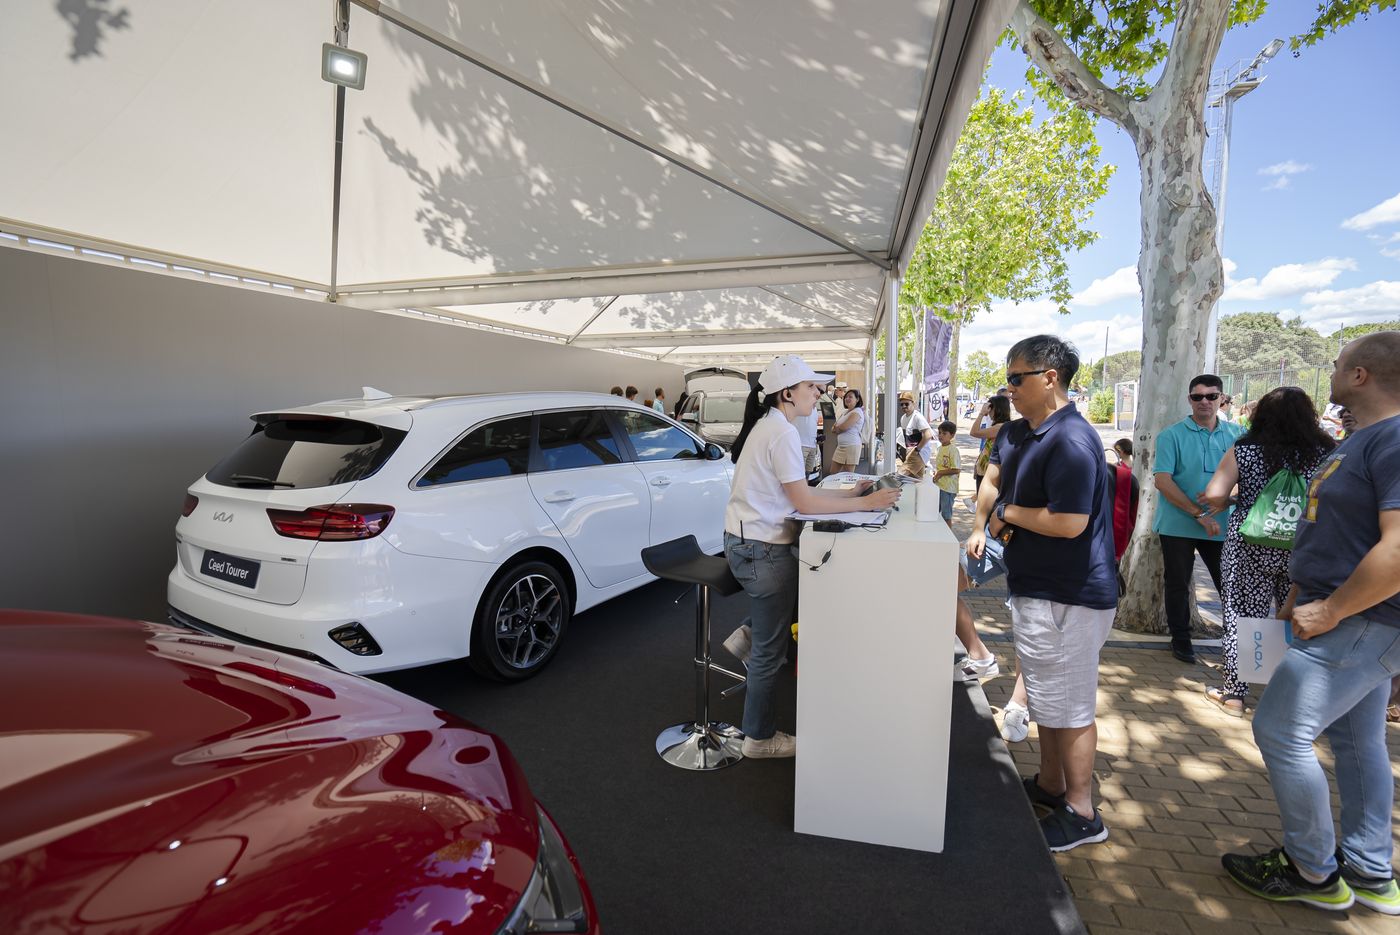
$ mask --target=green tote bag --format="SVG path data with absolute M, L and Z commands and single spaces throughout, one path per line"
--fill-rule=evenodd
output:
M 1277 472 L 1270 478 L 1249 511 L 1241 527 L 1241 536 L 1246 542 L 1256 545 L 1282 549 L 1291 549 L 1299 520 L 1304 511 L 1307 487 L 1306 479 L 1300 473 L 1284 469 Z

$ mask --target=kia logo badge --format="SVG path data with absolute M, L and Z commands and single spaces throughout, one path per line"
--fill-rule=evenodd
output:
M 227 523 L 232 521 L 234 517 L 234 514 L 228 512 L 220 511 L 215 513 L 212 517 L 214 521 Z

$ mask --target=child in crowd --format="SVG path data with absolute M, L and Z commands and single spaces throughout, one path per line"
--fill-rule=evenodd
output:
M 959 450 L 953 443 L 956 433 L 956 423 L 944 420 L 938 427 L 939 448 L 933 477 L 940 490 L 940 513 L 946 522 L 951 523 L 954 500 L 958 491 L 961 457 Z

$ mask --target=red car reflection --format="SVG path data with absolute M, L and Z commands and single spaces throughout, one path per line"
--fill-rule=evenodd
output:
M 598 932 L 595 908 L 574 854 L 536 800 L 503 742 L 452 716 L 370 681 L 303 660 L 158 624 L 39 612 L 3 611 L 0 625 L 0 933 L 151 933 L 289 932 L 450 933 Z

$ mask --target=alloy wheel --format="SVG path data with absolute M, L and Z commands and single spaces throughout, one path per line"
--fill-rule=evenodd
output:
M 500 657 L 514 669 L 530 669 L 547 656 L 559 639 L 563 620 L 563 598 L 554 582 L 542 575 L 530 574 L 519 578 L 505 593 L 497 609 L 495 631 Z

